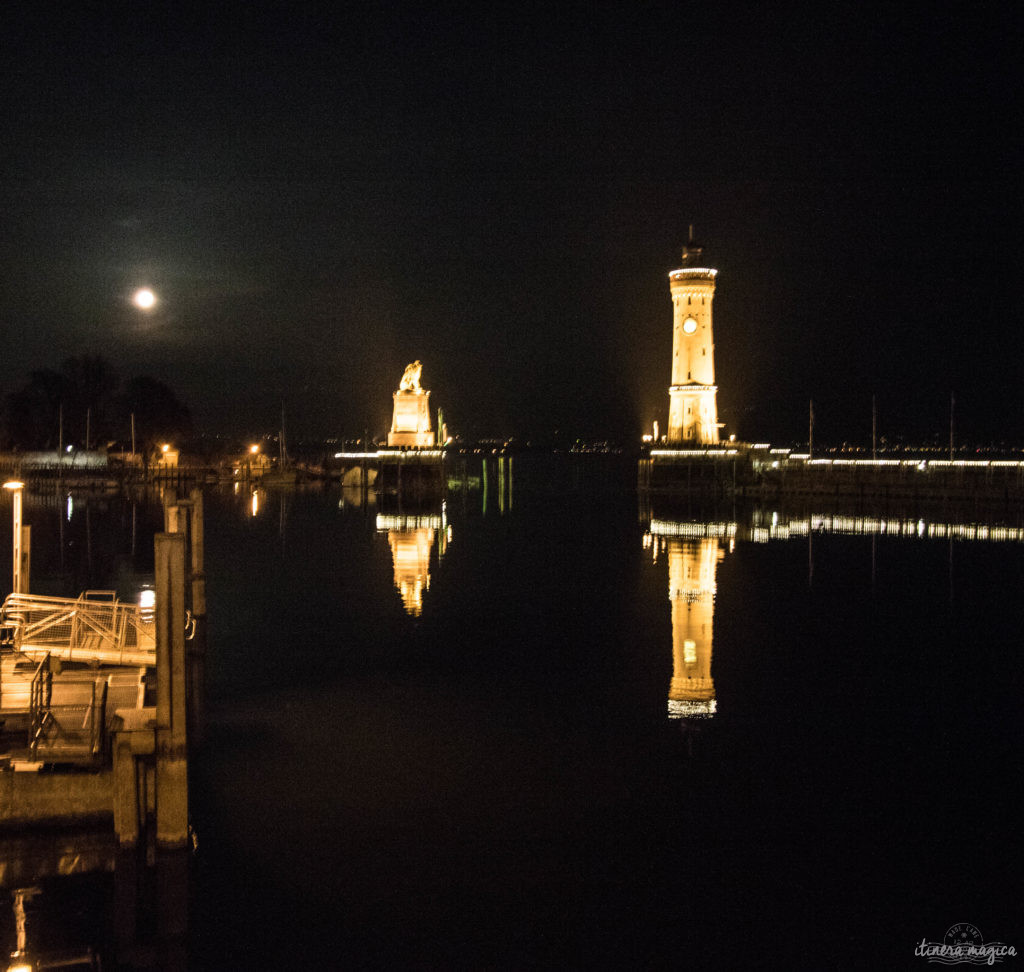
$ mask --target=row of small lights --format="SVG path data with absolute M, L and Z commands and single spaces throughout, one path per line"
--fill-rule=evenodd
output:
M 755 444 L 752 448 L 756 450 L 767 450 L 770 455 L 804 462 L 809 465 L 884 467 L 905 466 L 925 470 L 929 468 L 1024 468 L 1024 460 L 950 460 L 928 459 L 857 459 L 811 458 L 810 453 L 801 453 L 779 448 L 769 448 L 767 444 Z M 652 449 L 649 455 L 653 458 L 668 458 L 701 456 L 716 457 L 734 456 L 739 454 L 739 449 L 707 449 Z
M 334 459 L 361 459 L 384 458 L 394 456 L 412 455 L 419 457 L 437 458 L 444 455 L 444 449 L 417 449 L 411 451 L 398 449 L 388 450 L 377 450 L 373 452 L 340 452 L 332 454 Z
M 650 453 L 652 458 L 668 457 L 693 456 L 724 457 L 737 455 L 740 451 L 734 448 L 732 449 L 681 449 L 677 450 L 659 449 L 652 449 Z

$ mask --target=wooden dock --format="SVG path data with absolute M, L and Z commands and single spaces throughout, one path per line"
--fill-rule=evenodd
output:
M 156 602 L 152 617 L 140 618 L 111 601 L 100 601 L 99 613 L 92 613 L 96 600 L 85 597 L 46 604 L 49 615 L 24 595 L 16 595 L 0 629 L 0 743 L 0 829 L 106 822 L 125 849 L 146 842 L 166 850 L 184 848 L 189 840 L 187 767 L 189 731 L 199 734 L 205 640 L 205 586 L 201 492 L 194 490 L 186 500 L 168 491 L 165 502 L 165 532 L 155 536 Z M 108 665 L 113 653 L 141 648 L 150 635 L 154 646 L 146 665 Z

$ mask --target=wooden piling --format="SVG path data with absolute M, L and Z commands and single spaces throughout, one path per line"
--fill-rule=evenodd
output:
M 191 609 L 195 627 L 192 639 L 188 642 L 187 693 L 188 719 L 187 728 L 190 745 L 196 747 L 202 744 L 204 732 L 205 661 L 207 646 L 207 621 L 205 575 L 205 548 L 203 495 L 201 490 L 195 489 L 190 493 L 191 509 L 191 528 L 190 532 L 191 548 Z
M 184 847 L 188 840 L 187 722 L 185 644 L 185 555 L 186 539 L 183 533 L 161 533 L 154 538 L 157 600 L 156 610 L 157 696 L 156 719 L 156 839 L 159 847 L 168 849 Z
M 139 802 L 138 769 L 129 733 L 125 732 L 115 732 L 113 747 L 113 808 L 114 828 L 120 844 L 124 847 L 134 847 L 138 843 L 141 824 Z

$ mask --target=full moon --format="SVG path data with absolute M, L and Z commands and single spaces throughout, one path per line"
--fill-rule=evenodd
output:
M 153 308 L 156 303 L 156 297 L 152 290 L 144 288 L 136 291 L 132 298 L 134 305 L 143 310 L 148 310 Z

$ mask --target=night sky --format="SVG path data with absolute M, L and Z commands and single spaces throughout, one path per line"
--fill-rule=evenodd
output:
M 714 317 L 720 417 L 738 437 L 785 443 L 806 437 L 808 399 L 813 398 L 820 441 L 870 443 L 872 394 L 877 399 L 879 435 L 948 442 L 950 392 L 962 440 L 1024 442 L 1020 328 L 1021 127 L 1013 110 L 1024 58 L 1018 5 L 819 5 L 805 9 L 713 4 L 321 5 L 135 5 L 131 8 L 17 3 L 4 6 L 0 312 L 4 351 L 0 393 L 74 354 L 102 354 L 126 377 L 147 373 L 171 385 L 207 432 L 247 435 L 276 429 L 283 403 L 292 436 L 383 434 L 404 364 L 423 361 L 423 383 L 453 430 L 469 435 L 583 435 L 635 440 L 653 419 L 667 421 L 672 326 L 668 282 L 691 223 L 719 277 Z M 127 299 L 142 284 L 160 294 L 158 310 L 143 315 Z

